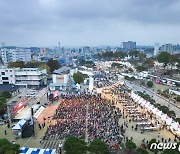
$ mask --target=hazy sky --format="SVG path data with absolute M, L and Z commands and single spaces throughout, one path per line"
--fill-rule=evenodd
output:
M 126 41 L 130 40 L 135 41 L 140 45 L 154 45 L 155 41 L 161 44 L 166 43 L 173 43 L 175 44 L 180 43 L 180 0 L 0 0 L 0 42 L 4 42 L 8 45 L 25 46 L 44 46 L 44 47 L 57 45 L 60 40 L 62 46 L 70 45 L 74 46 L 85 45 L 95 46 L 98 45 L 115 45 L 120 46 L 122 41 Z

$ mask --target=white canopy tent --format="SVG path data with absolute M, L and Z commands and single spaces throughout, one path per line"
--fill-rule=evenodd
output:
M 138 95 L 134 101 L 137 102 L 142 98 L 139 96 Z
M 157 116 L 161 117 L 162 111 L 158 110 L 156 114 Z
M 155 109 L 154 107 L 152 111 L 155 115 L 157 113 L 158 109 L 156 106 Z
M 149 105 L 147 108 L 148 110 L 152 111 L 152 110 L 154 107 L 154 105 L 150 104 Z
M 142 98 L 140 98 L 138 102 L 139 104 L 143 104 L 141 103 L 145 100 Z
M 168 114 L 162 114 L 161 117 L 162 120 L 165 121 L 166 121 L 167 115 Z
M 167 116 L 166 120 L 166 124 L 169 125 L 171 125 L 173 119 Z
M 147 101 L 143 99 L 142 103 L 140 104 L 144 106 L 145 106 L 146 102 Z
M 172 118 L 171 118 L 166 114 L 165 114 L 156 107 L 149 102 L 145 100 L 141 97 L 137 95 L 133 92 L 131 92 L 131 98 L 136 102 L 139 104 L 140 104 L 146 108 L 148 110 L 153 112 L 156 116 L 160 117 L 161 120 L 166 122 L 167 125 L 170 125 L 171 130 L 173 130 L 173 133 L 175 129 L 175 133 L 179 136 L 180 136 L 180 124 L 178 122 L 174 122 Z
M 147 109 L 150 104 L 150 102 L 146 102 L 145 106 Z
M 171 127 L 176 130 L 178 130 L 179 123 L 177 122 L 173 122 L 172 124 L 171 122 Z
M 11 129 L 16 130 L 20 130 L 22 127 L 26 122 L 27 121 L 23 119 L 21 120 Z

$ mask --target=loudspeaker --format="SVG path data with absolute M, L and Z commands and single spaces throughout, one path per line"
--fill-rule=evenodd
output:
M 22 138 L 31 137 L 34 133 L 34 125 L 31 125 L 25 124 L 22 129 Z

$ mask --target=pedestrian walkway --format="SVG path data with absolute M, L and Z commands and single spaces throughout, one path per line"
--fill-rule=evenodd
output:
M 85 138 L 85 142 L 88 143 L 88 109 L 89 105 L 87 101 L 86 108 L 86 127 Z

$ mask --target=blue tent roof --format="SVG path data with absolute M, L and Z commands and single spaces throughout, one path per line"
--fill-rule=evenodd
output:
M 56 154 L 56 149 L 46 149 L 34 148 L 30 148 L 22 147 L 20 150 L 20 154 Z

